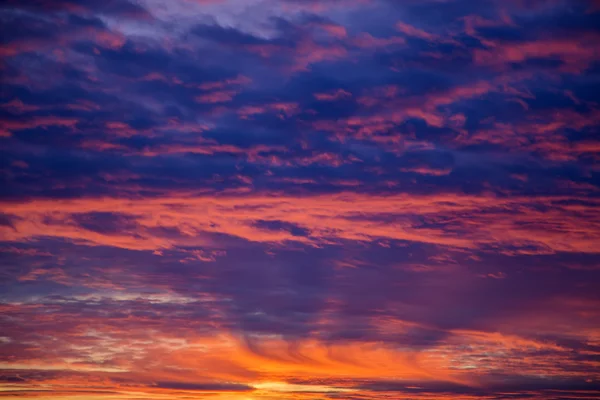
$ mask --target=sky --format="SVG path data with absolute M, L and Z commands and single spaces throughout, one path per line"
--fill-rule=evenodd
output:
M 600 6 L 599 0 L 5 0 L 0 5 L 0 398 L 64 400 L 210 400 L 589 399 L 600 397 Z

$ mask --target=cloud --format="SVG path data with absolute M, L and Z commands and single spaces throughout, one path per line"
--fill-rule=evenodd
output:
M 188 391 L 209 391 L 226 392 L 251 391 L 253 388 L 249 386 L 238 384 L 205 383 L 195 383 L 177 382 L 169 381 L 167 382 L 157 382 L 156 387 L 163 389 L 190 390 Z
M 598 284 L 600 265 L 598 61 L 597 1 L 351 0 L 314 1 L 300 0 L 5 1 L 0 12 L 2 22 L 0 116 L 0 326 L 0 378 L 9 397 L 179 398 L 276 399 L 493 398 L 581 398 L 598 396 Z

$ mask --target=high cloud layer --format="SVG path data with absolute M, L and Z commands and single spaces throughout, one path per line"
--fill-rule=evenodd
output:
M 600 395 L 600 2 L 593 0 L 101 0 L 9 0 L 0 4 L 0 170 L 0 397 L 59 399 L 354 399 L 592 399 Z

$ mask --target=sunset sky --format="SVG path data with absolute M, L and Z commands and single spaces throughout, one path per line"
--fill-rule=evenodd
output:
M 588 399 L 600 397 L 600 0 L 3 0 L 0 11 L 0 398 L 67 400 L 213 400 Z

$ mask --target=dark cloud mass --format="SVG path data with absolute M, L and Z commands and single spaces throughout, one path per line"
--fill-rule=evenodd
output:
M 0 397 L 63 399 L 392 399 L 488 398 L 590 399 L 600 397 L 600 29 L 600 2 L 593 0 L 321 0 L 58 0 L 10 0 L 0 4 Z

